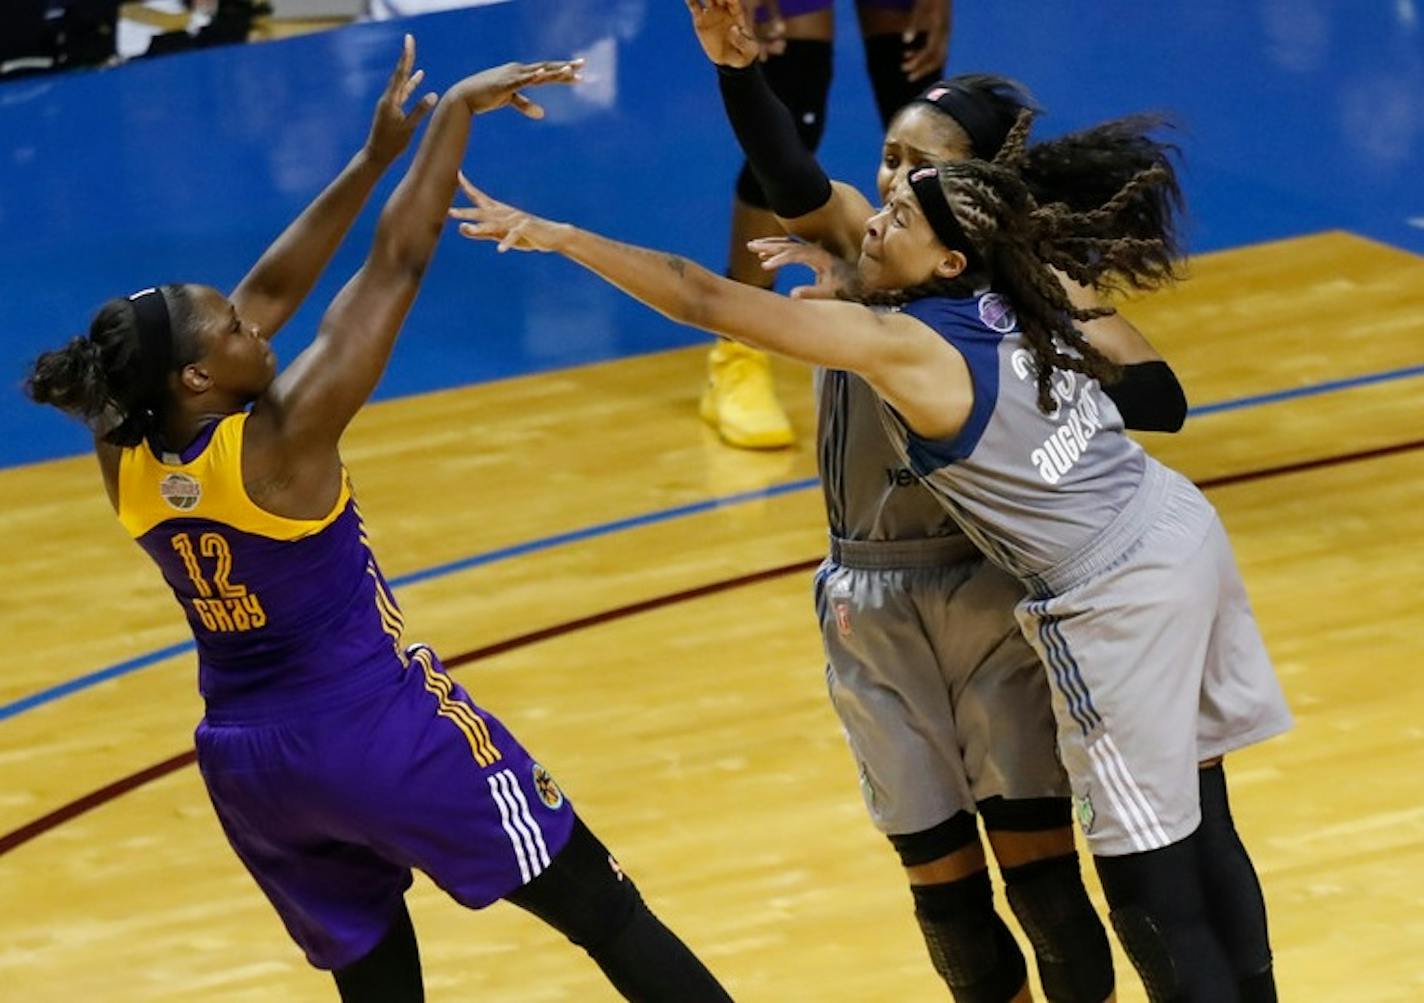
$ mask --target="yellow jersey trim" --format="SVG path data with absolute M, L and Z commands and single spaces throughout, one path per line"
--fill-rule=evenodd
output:
M 164 522 L 179 519 L 200 519 L 276 540 L 295 541 L 321 532 L 341 515 L 352 497 L 349 477 L 343 466 L 341 490 L 329 514 L 319 519 L 295 519 L 274 514 L 259 507 L 248 495 L 242 478 L 242 450 L 247 411 L 221 418 L 204 450 L 189 463 L 170 463 L 155 456 L 146 442 L 121 452 L 118 482 L 118 517 L 125 528 L 136 540 Z

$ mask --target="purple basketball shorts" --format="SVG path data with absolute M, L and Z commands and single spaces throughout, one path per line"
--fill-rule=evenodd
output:
M 367 954 L 384 937 L 417 868 L 464 906 L 479 909 L 505 896 L 541 873 L 568 840 L 575 814 L 557 784 L 494 716 L 479 708 L 447 673 L 429 647 L 410 647 L 407 666 L 385 687 L 352 703 L 293 716 L 234 721 L 208 714 L 195 733 L 198 761 L 212 802 L 231 845 L 277 910 L 289 933 L 317 968 L 340 969 Z

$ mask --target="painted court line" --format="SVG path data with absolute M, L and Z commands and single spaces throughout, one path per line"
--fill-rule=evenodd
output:
M 390 580 L 396 588 L 552 548 L 752 501 L 762 500 L 813 488 L 818 479 L 808 478 L 642 514 L 497 549 L 420 570 Z M 0 706 L 0 722 L 29 710 L 112 679 L 146 668 L 169 658 L 194 650 L 194 642 L 188 640 L 99 669 Z M 1424 365 L 1415 365 L 1261 394 L 1230 399 L 1189 409 L 1189 416 L 1196 417 L 1416 377 L 1424 375 Z M 1250 480 L 1250 473 L 1238 477 Z
M 449 669 L 549 639 L 667 606 L 809 570 L 820 562 L 820 557 L 801 561 L 645 600 L 531 632 L 455 655 L 443 661 Z M 105 803 L 196 762 L 196 751 L 187 750 L 89 793 L 0 837 L 0 856 Z M 1203 490 L 1325 467 L 1343 465 L 1424 448 L 1424 439 L 1393 446 L 1224 476 L 1199 482 L 1198 486 Z

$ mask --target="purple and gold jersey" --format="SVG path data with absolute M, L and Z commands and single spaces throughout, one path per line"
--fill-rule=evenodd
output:
M 158 566 L 190 622 L 199 653 L 199 686 L 208 706 L 257 713 L 281 708 L 286 713 L 328 702 L 336 695 L 356 695 L 392 681 L 404 663 L 401 644 L 402 615 L 372 555 L 345 471 L 339 496 L 325 518 L 306 520 L 281 517 L 259 508 L 247 495 L 242 476 L 242 445 L 247 413 L 236 413 L 213 424 L 180 455 L 157 456 L 147 443 L 123 450 L 119 475 L 119 520 Z

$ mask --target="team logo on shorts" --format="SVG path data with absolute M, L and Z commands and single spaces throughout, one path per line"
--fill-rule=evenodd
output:
M 984 325 L 998 333 L 1009 333 L 1014 329 L 1017 323 L 1016 315 L 1012 307 L 1005 298 L 996 293 L 990 292 L 980 297 L 978 303 L 979 316 Z
M 551 810 L 557 810 L 564 802 L 564 795 L 550 773 L 542 765 L 535 763 L 532 768 L 533 780 L 535 789 L 542 802 Z
M 159 483 L 159 494 L 172 507 L 181 511 L 191 510 L 198 504 L 201 494 L 201 485 L 195 478 L 183 473 L 174 472 L 167 475 Z
M 1090 795 L 1073 798 L 1075 811 L 1082 830 L 1086 834 L 1091 832 L 1095 819 L 1095 810 Z
M 844 599 L 833 600 L 832 605 L 838 630 L 842 637 L 849 637 L 852 633 L 851 614 L 850 603 Z

